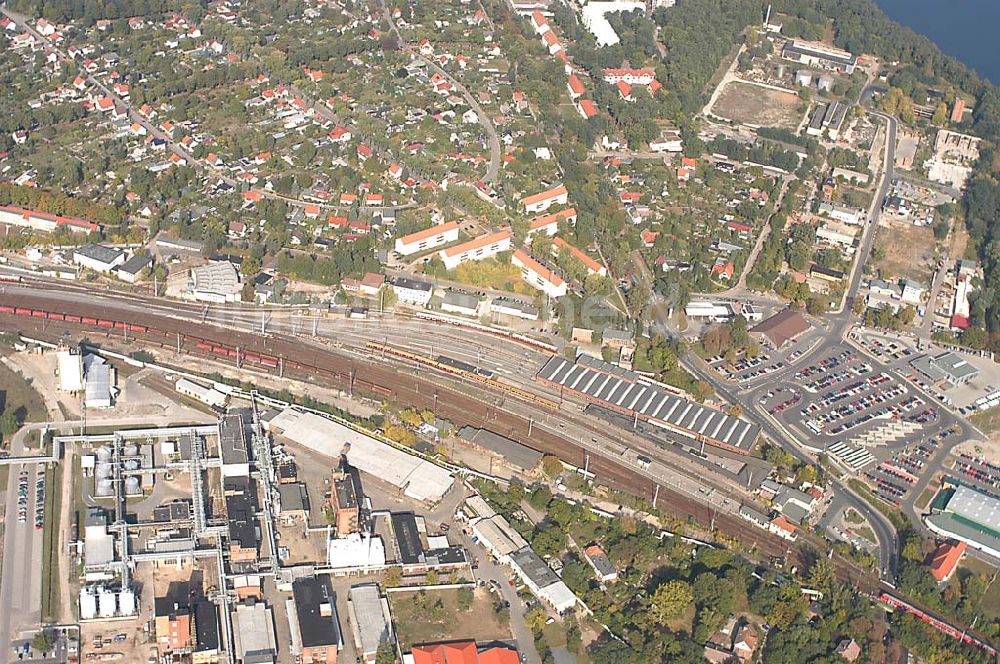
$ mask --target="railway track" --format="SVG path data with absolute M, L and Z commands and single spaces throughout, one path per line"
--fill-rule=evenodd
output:
M 455 423 L 487 428 L 519 441 L 543 453 L 556 455 L 571 465 L 582 466 L 587 453 L 583 447 L 536 426 L 529 437 L 530 420 L 501 409 L 455 387 L 445 387 L 426 378 L 297 339 L 238 332 L 155 313 L 129 311 L 111 304 L 54 301 L 41 295 L 0 293 L 0 329 L 57 342 L 67 332 L 84 336 L 96 344 L 131 342 L 236 365 L 258 372 L 333 382 L 348 391 L 423 409 L 433 409 Z M 785 541 L 727 514 L 718 513 L 702 503 L 661 485 L 658 494 L 658 506 L 683 518 L 709 524 L 770 556 L 784 556 L 788 550 Z M 590 469 L 604 485 L 650 500 L 656 489 L 655 482 L 631 469 L 599 455 L 590 455 Z

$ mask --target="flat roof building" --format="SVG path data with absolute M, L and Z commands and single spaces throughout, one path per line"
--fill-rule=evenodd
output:
M 537 597 L 560 614 L 576 606 L 577 598 L 566 585 L 545 562 L 529 546 L 510 556 L 510 563 L 514 571 Z
M 292 586 L 291 610 L 287 612 L 292 643 L 291 654 L 300 658 L 303 663 L 317 663 L 334 664 L 343 645 L 343 639 L 336 609 L 335 597 L 329 585 L 329 576 L 316 576 L 294 579 Z
M 124 250 L 99 244 L 85 244 L 75 249 L 73 253 L 73 261 L 82 267 L 107 274 L 125 262 L 127 254 Z
M 937 508 L 937 498 L 932 508 L 932 513 L 924 519 L 929 529 L 939 535 L 961 541 L 978 550 L 1000 559 L 1000 500 L 964 485 L 958 485 L 947 499 L 942 508 Z
M 349 604 L 350 622 L 358 654 L 365 662 L 373 662 L 379 647 L 382 643 L 391 643 L 393 638 L 387 602 L 381 597 L 378 586 L 374 582 L 352 586 L 349 591 Z
M 782 51 L 782 58 L 809 65 L 818 66 L 843 72 L 847 74 L 853 73 L 858 61 L 857 57 L 849 52 L 829 46 L 820 42 L 813 42 L 794 39 L 787 41 Z
M 458 438 L 468 444 L 493 453 L 503 458 L 506 463 L 518 469 L 525 471 L 530 471 L 537 467 L 541 460 L 543 454 L 518 442 L 485 429 L 466 426 L 458 430 Z
M 238 604 L 235 609 L 233 634 L 234 638 L 234 648 L 238 661 L 244 664 L 274 664 L 277 653 L 277 649 L 273 624 L 272 608 L 261 602 L 249 604 Z
M 207 601 L 200 601 L 194 605 L 195 633 L 195 642 L 192 649 L 192 664 L 213 664 L 219 660 L 220 648 L 220 638 L 218 610 L 214 603 Z
M 373 477 L 397 487 L 407 498 L 428 503 L 437 503 L 451 490 L 453 479 L 448 471 L 430 462 L 391 446 L 367 434 L 316 414 L 299 411 L 289 407 L 271 419 L 268 425 L 270 432 L 332 458 L 339 458 L 342 453 L 346 455 L 350 465 Z
M 910 362 L 911 366 L 935 383 L 946 381 L 956 386 L 967 383 L 979 375 L 979 370 L 967 360 L 957 353 L 949 350 L 937 356 L 931 356 L 927 355 L 916 358 Z

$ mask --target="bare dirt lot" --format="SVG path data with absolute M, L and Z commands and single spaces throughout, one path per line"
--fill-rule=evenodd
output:
M 738 81 L 732 81 L 726 85 L 712 109 L 714 115 L 745 124 L 793 129 L 797 128 L 803 116 L 798 110 L 802 100 L 796 95 Z
M 398 632 L 397 636 L 404 653 L 414 644 L 441 642 L 459 639 L 473 639 L 479 642 L 510 639 L 510 629 L 500 623 L 493 606 L 494 595 L 481 588 L 477 588 L 470 608 L 463 611 L 458 608 L 458 590 L 450 590 L 404 593 L 392 593 L 390 597 L 391 609 Z
M 876 246 L 884 253 L 884 257 L 875 264 L 883 278 L 902 278 L 906 277 L 925 282 L 934 258 L 935 242 L 932 229 L 928 227 L 907 226 L 895 225 L 892 229 L 880 228 L 876 240 Z

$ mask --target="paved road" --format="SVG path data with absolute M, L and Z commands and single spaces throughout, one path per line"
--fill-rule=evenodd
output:
M 39 625 L 40 614 L 42 531 L 34 528 L 35 500 L 35 483 L 38 476 L 44 477 L 44 467 L 37 464 L 31 464 L 23 467 L 28 471 L 28 506 L 26 523 L 18 524 L 18 477 L 22 466 L 11 466 L 6 501 L 2 573 L 0 580 L 0 664 L 7 664 L 10 650 L 5 646 L 24 632 Z M 24 450 L 12 450 L 17 454 L 23 454 Z

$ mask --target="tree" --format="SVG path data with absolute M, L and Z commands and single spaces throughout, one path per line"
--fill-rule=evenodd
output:
M 679 616 L 693 602 L 693 594 L 689 583 L 679 580 L 673 580 L 659 585 L 653 593 L 649 602 L 649 611 L 652 618 L 663 626 Z
M 391 567 L 386 570 L 383 580 L 384 586 L 388 588 L 398 587 L 402 581 L 402 572 L 400 567 Z
M 544 455 L 542 461 L 542 467 L 543 471 L 548 477 L 553 478 L 557 477 L 564 469 L 562 462 L 558 457 L 551 455 Z
M 54 646 L 53 638 L 48 630 L 41 630 L 35 634 L 32 643 L 33 649 L 42 653 L 46 653 L 52 650 Z
M 393 647 L 389 642 L 382 642 L 379 645 L 376 655 L 375 664 L 397 664 L 399 660 Z
M 535 608 L 525 615 L 525 623 L 534 634 L 540 634 L 544 628 L 545 624 L 548 619 L 548 615 L 542 608 Z
M 19 430 L 20 424 L 14 412 L 6 409 L 0 416 L 0 432 L 5 436 L 11 436 Z

